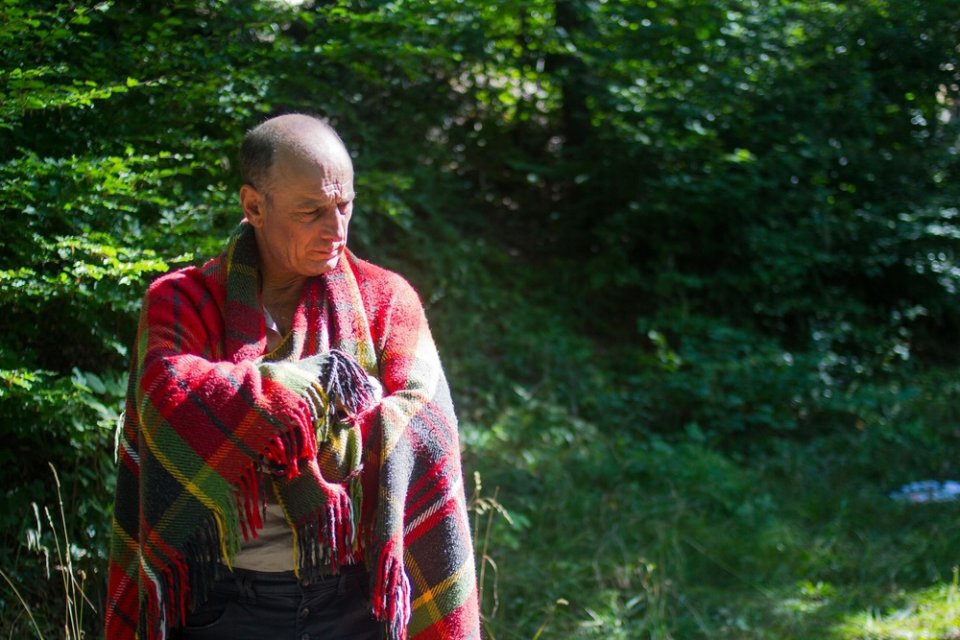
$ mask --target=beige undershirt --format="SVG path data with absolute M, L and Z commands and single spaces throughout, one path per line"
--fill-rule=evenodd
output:
M 258 533 L 257 537 L 244 543 L 233 564 L 237 568 L 268 572 L 290 571 L 294 569 L 294 550 L 293 533 L 273 492 L 271 482 L 263 482 L 266 495 L 265 515 L 263 521 L 264 526 Z M 283 338 L 276 323 L 264 307 L 267 331 L 267 353 L 277 349 Z

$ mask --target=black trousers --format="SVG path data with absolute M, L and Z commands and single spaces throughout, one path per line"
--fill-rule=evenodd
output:
M 298 581 L 292 572 L 268 573 L 237 569 L 214 584 L 206 602 L 188 616 L 187 623 L 178 636 L 182 640 L 383 640 L 385 627 L 372 616 L 368 591 L 369 575 L 362 567 L 347 567 L 340 574 L 323 578 L 313 583 Z

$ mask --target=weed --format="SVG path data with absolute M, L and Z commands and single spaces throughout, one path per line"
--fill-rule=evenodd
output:
M 84 612 L 88 609 L 93 613 L 97 609 L 84 592 L 86 573 L 74 565 L 74 557 L 83 553 L 70 539 L 59 476 L 54 465 L 50 464 L 57 495 L 58 517 L 57 521 L 46 506 L 42 509 L 53 544 L 52 550 L 44 538 L 44 527 L 41 520 L 39 507 L 34 503 L 33 508 L 36 528 L 27 531 L 27 548 L 41 555 L 44 559 L 45 577 L 48 581 L 52 579 L 50 562 L 52 553 L 55 560 L 53 570 L 59 574 L 64 608 L 60 615 L 62 637 L 66 640 L 82 640 L 86 634 L 84 627 Z M 46 637 L 36 619 L 32 609 L 10 576 L 5 571 L 0 571 L 2 576 L 26 614 L 37 638 L 42 640 Z
M 501 515 L 510 525 L 514 524 L 509 512 L 498 502 L 499 486 L 494 491 L 493 497 L 486 497 L 482 495 L 482 482 L 480 472 L 474 472 L 474 493 L 470 501 L 469 509 L 474 515 L 474 523 L 473 538 L 480 546 L 478 553 L 477 564 L 479 568 L 478 585 L 478 598 L 481 608 L 481 616 L 485 620 L 495 617 L 499 606 L 498 582 L 497 578 L 498 568 L 496 563 L 489 553 L 489 548 L 494 520 L 496 515 Z M 487 581 L 487 566 L 493 571 L 492 584 L 492 602 L 488 612 L 485 608 L 484 593 Z M 483 536 L 480 535 L 481 522 L 485 517 Z

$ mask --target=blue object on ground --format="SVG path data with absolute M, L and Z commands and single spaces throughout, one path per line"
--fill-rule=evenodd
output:
M 917 504 L 937 502 L 948 502 L 960 499 L 960 482 L 951 480 L 947 481 L 938 481 L 928 480 L 914 482 L 906 484 L 890 494 L 891 498 L 897 501 Z

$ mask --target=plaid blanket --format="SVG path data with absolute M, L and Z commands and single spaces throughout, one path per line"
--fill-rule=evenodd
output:
M 403 278 L 346 253 L 333 271 L 307 281 L 289 335 L 274 352 L 264 355 L 268 340 L 258 290 L 258 254 L 252 227 L 241 223 L 222 254 L 203 265 L 169 273 L 150 285 L 142 307 L 118 449 L 119 462 L 109 566 L 105 631 L 107 640 L 167 638 L 170 630 L 183 624 L 189 609 L 202 601 L 220 566 L 229 565 L 242 544 L 262 527 L 262 490 L 274 491 L 294 534 L 295 563 L 301 575 L 337 570 L 342 565 L 365 562 L 371 573 L 373 614 L 385 623 L 389 638 L 480 638 L 474 566 L 462 479 L 456 421 L 447 385 L 418 296 Z M 382 383 L 383 399 L 371 398 L 365 373 Z

